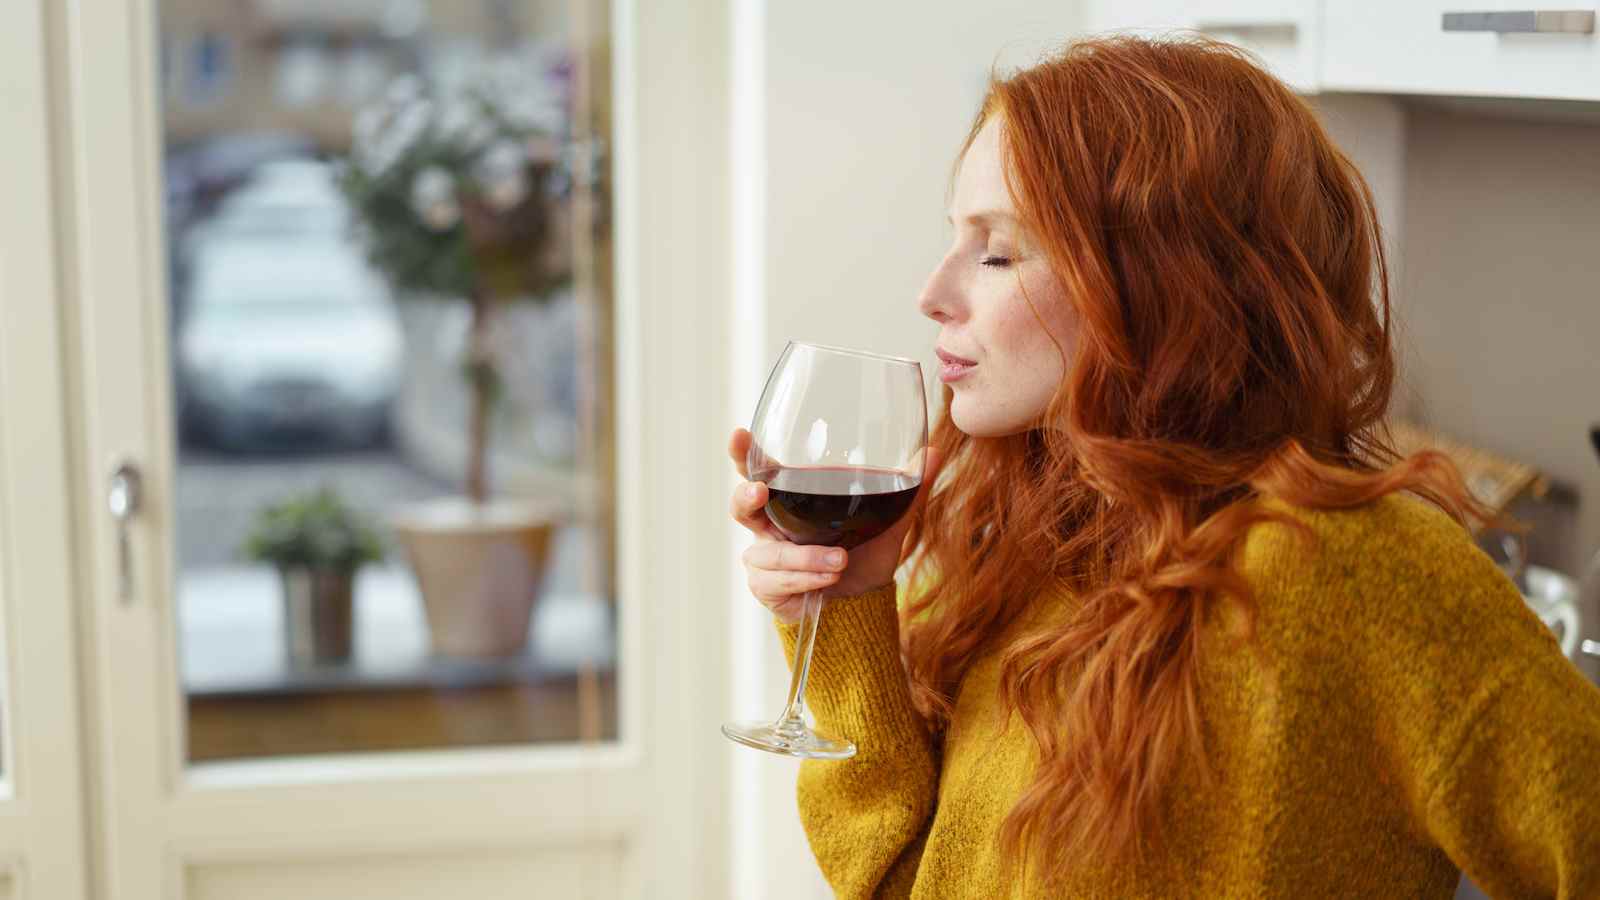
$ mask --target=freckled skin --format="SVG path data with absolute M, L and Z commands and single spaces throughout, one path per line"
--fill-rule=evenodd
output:
M 1015 221 L 1016 212 L 1005 181 L 999 121 L 993 119 L 983 127 L 960 164 L 950 212 L 955 232 L 950 249 L 928 278 L 919 299 L 920 312 L 941 324 L 938 346 L 950 353 L 976 361 L 979 365 L 953 384 L 951 415 L 955 425 L 967 434 L 991 437 L 1017 433 L 1035 426 L 1063 378 L 1073 345 L 1073 316 L 1060 284 L 1042 254 Z

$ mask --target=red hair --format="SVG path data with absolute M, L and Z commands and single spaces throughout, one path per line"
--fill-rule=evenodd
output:
M 942 417 L 931 439 L 951 465 L 908 534 L 912 582 L 927 585 L 903 610 L 903 651 L 916 705 L 937 732 L 948 723 L 958 679 L 981 644 L 1017 619 L 1019 598 L 1034 596 L 1045 581 L 1063 584 L 1077 607 L 1071 621 L 1004 647 L 1000 700 L 1019 713 L 1039 747 L 1039 767 L 998 837 L 1009 862 L 1036 859 L 1047 879 L 1061 876 L 1077 861 L 1129 862 L 1160 844 L 1162 792 L 1186 753 L 1205 763 L 1197 685 L 1197 627 L 1207 606 L 1227 594 L 1253 619 L 1255 598 L 1231 560 L 1251 525 L 1275 520 L 1312 536 L 1300 521 L 1252 502 L 1265 494 L 1308 508 L 1349 508 L 1401 489 L 1426 497 L 1459 521 L 1490 518 L 1445 457 L 1430 451 L 1401 460 L 1383 423 L 1395 377 L 1386 265 L 1371 190 L 1302 100 L 1235 47 L 1206 39 L 1115 36 L 1078 40 L 1051 59 L 992 84 L 962 154 L 986 122 L 999 121 L 1008 185 L 1023 225 L 1048 260 L 1078 323 L 1065 379 L 1035 429 L 1007 437 L 975 439 Z

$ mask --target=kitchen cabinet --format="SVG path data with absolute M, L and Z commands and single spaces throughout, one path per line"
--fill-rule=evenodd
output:
M 1129 30 L 1146 33 L 1189 28 L 1249 49 L 1290 86 L 1303 93 L 1323 91 L 1600 101 L 1600 44 L 1595 3 L 1564 4 L 1560 9 L 1515 10 L 1514 5 L 1476 0 L 1206 0 L 1187 4 L 1176 0 L 1090 0 L 1087 19 L 1089 31 Z
M 1306 94 L 1318 90 L 1321 3 L 1316 0 L 1200 0 L 1186 3 L 1175 0 L 1137 0 L 1128 3 L 1117 0 L 1092 0 L 1088 5 L 1088 26 L 1091 31 L 1130 30 L 1138 32 L 1191 29 L 1248 49 L 1257 55 L 1267 68 L 1296 90 Z
M 1505 15 L 1515 6 L 1465 2 L 1420 2 L 1416 0 L 1344 0 L 1324 5 L 1322 87 L 1328 90 L 1473 96 L 1600 100 L 1600 36 L 1595 33 L 1595 3 L 1562 4 L 1562 13 Z M 1467 12 L 1451 24 L 1455 30 L 1446 30 L 1446 13 Z

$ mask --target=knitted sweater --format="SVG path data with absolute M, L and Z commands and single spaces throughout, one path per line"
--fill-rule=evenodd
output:
M 1495 898 L 1600 898 L 1600 692 L 1563 656 L 1553 635 L 1523 603 L 1514 585 L 1453 520 L 1408 494 L 1393 494 L 1354 510 L 1314 511 L 1266 500 L 1308 522 L 1321 538 L 1321 551 L 1305 552 L 1293 531 L 1278 523 L 1256 524 L 1246 537 L 1241 566 L 1257 598 L 1259 658 L 1240 645 L 1216 615 L 1202 624 L 1199 696 L 1213 780 L 1208 787 L 1192 764 L 1181 766 L 1168 791 L 1166 854 L 1135 867 L 1080 866 L 1060 896 L 1075 898 L 1451 898 L 1462 869 Z M 839 897 L 990 898 L 1042 895 L 1037 886 L 1003 884 L 996 838 L 1007 812 L 1030 781 L 1038 750 L 1018 714 L 1007 715 L 997 695 L 1000 649 L 1019 634 L 1067 615 L 1071 597 L 1053 586 L 1014 601 L 1030 605 L 1018 622 L 988 643 L 960 680 L 950 724 L 942 736 L 930 736 L 911 704 L 898 642 L 897 588 L 891 585 L 825 605 L 806 697 L 819 729 L 855 741 L 858 755 L 847 761 L 804 760 L 797 779 L 800 817 L 821 870 Z M 793 667 L 797 627 L 777 622 L 783 648 Z

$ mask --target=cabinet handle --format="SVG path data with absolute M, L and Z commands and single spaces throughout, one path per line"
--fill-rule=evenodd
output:
M 1446 12 L 1442 14 L 1442 29 L 1447 32 L 1542 33 L 1564 33 L 1589 34 L 1594 32 L 1595 14 L 1594 10 L 1528 10 L 1524 11 Z
M 1292 32 L 1298 30 L 1298 21 L 1291 19 L 1273 19 L 1269 18 L 1253 19 L 1239 19 L 1215 18 L 1195 20 L 1194 29 L 1200 31 L 1222 30 L 1227 31 L 1279 31 Z

